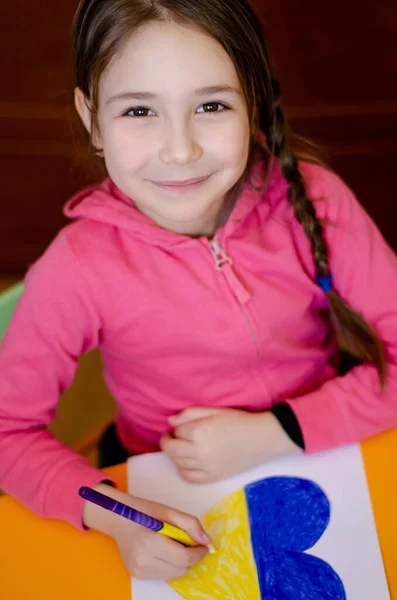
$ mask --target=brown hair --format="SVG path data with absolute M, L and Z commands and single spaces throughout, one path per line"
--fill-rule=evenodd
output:
M 218 41 L 233 61 L 244 92 L 250 121 L 252 141 L 247 173 L 256 149 L 260 149 L 262 158 L 267 163 L 270 156 L 278 157 L 281 170 L 289 185 L 288 197 L 295 214 L 311 244 L 317 281 L 328 295 L 330 317 L 340 350 L 348 353 L 360 360 L 376 365 L 383 388 L 386 378 L 386 362 L 384 346 L 374 328 L 368 323 L 339 296 L 330 284 L 328 252 L 321 221 L 317 218 L 314 205 L 307 194 L 303 178 L 299 170 L 298 155 L 292 148 L 293 138 L 280 107 L 280 87 L 274 76 L 267 50 L 260 20 L 246 0 L 82 0 L 76 14 L 73 31 L 76 83 L 90 103 L 93 127 L 98 106 L 98 91 L 100 76 L 134 31 L 152 20 L 167 20 L 196 26 Z M 260 130 L 267 137 L 267 146 L 257 142 L 257 134 Z

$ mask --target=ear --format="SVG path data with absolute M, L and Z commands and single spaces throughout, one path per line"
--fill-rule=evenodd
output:
M 99 131 L 93 126 L 92 111 L 88 100 L 80 88 L 75 88 L 74 95 L 74 101 L 76 110 L 80 117 L 84 126 L 89 134 L 91 138 L 92 143 L 95 148 L 101 148 L 102 145 L 101 138 Z

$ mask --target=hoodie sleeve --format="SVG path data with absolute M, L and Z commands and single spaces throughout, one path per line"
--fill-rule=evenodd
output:
M 82 530 L 82 511 L 84 502 L 78 495 L 78 488 L 83 485 L 92 486 L 106 479 L 103 473 L 90 465 L 87 460 L 56 440 L 47 427 L 54 418 L 59 397 L 72 382 L 80 355 L 98 345 L 101 323 L 97 308 L 64 233 L 61 233 L 41 258 L 30 270 L 26 278 L 24 291 L 0 348 L 0 487 L 39 515 L 66 520 Z
M 318 214 L 326 219 L 325 233 L 329 250 L 331 272 L 333 277 L 334 288 L 347 303 L 373 325 L 384 342 L 388 366 L 386 389 L 382 394 L 377 369 L 371 364 L 363 364 L 355 367 L 344 376 L 338 376 L 328 381 L 320 388 L 308 394 L 288 401 L 300 424 L 306 452 L 310 453 L 360 441 L 397 425 L 397 258 L 380 234 L 374 223 L 347 187 L 335 175 L 322 171 L 321 193 L 315 192 L 313 197 L 323 197 L 316 205 Z

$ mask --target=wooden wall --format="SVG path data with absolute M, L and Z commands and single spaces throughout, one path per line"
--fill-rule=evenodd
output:
M 290 121 L 296 131 L 320 142 L 328 149 L 329 163 L 347 182 L 376 221 L 389 242 L 397 251 L 397 180 L 395 176 L 397 161 L 397 4 L 395 0 L 343 0 L 323 1 L 307 0 L 255 0 L 266 21 L 266 29 L 280 78 Z
M 395 0 L 366 1 L 358 0 L 321 0 L 255 0 L 265 20 L 269 42 L 281 82 L 286 110 L 296 131 L 324 144 L 328 150 L 330 163 L 351 186 L 378 223 L 386 237 L 397 250 L 397 200 L 395 171 L 397 162 L 397 5 Z M 0 53 L 3 59 L 0 83 L 0 156 L 2 191 L 0 203 L 0 274 L 23 274 L 30 263 L 40 255 L 64 222 L 61 211 L 62 204 L 76 190 L 89 181 L 89 175 L 75 169 L 77 149 L 71 95 L 73 81 L 69 46 L 71 21 L 78 0 L 59 0 L 47 3 L 14 0 L 2 6 L 0 20 Z

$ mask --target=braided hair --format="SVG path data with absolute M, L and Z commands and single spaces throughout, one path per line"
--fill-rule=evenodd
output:
M 314 205 L 307 194 L 303 178 L 298 165 L 298 160 L 291 148 L 288 138 L 288 129 L 283 112 L 280 107 L 280 84 L 274 79 L 272 83 L 273 103 L 273 117 L 269 122 L 269 127 L 267 131 L 268 148 L 272 155 L 278 159 L 281 171 L 289 185 L 288 199 L 294 210 L 295 216 L 301 225 L 308 240 L 310 241 L 316 273 L 316 281 L 326 294 L 328 298 L 330 319 L 333 326 L 340 351 L 349 355 L 359 363 L 366 362 L 374 364 L 378 371 L 382 387 L 384 387 L 386 378 L 386 362 L 384 345 L 376 331 L 361 315 L 350 307 L 337 293 L 333 288 L 332 277 L 329 267 L 328 249 L 324 236 L 323 226 L 316 214 Z

